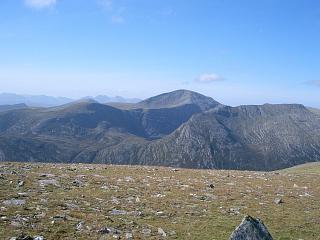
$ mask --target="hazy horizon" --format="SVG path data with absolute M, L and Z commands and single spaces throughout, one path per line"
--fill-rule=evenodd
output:
M 300 103 L 307 106 L 320 107 L 319 97 L 320 85 L 319 61 L 320 19 L 320 3 L 316 1 L 278 1 L 274 0 L 250 1 L 190 0 L 187 4 L 180 0 L 169 1 L 125 0 L 3 0 L 0 4 L 0 54 L 0 92 L 35 95 L 61 96 L 76 99 L 87 96 L 105 95 L 144 99 L 159 94 L 179 89 L 187 89 L 207 95 L 220 102 L 232 106 L 248 104 L 279 103 Z
M 115 99 L 116 98 L 123 98 L 123 100 L 135 100 L 133 101 L 128 101 L 128 103 L 133 103 L 137 102 L 142 101 L 151 97 L 152 97 L 168 92 L 162 92 L 158 94 L 152 95 L 149 96 L 144 98 L 132 97 L 128 97 L 124 95 L 120 96 L 121 95 L 110 95 L 104 94 L 90 95 L 78 97 L 79 98 L 64 96 L 58 95 L 38 94 L 19 94 L 10 92 L 0 92 L 0 96 L 2 94 L 14 94 L 20 96 L 30 97 L 41 96 L 59 98 L 64 98 L 69 99 L 73 101 L 75 101 L 83 99 L 93 99 L 100 96 L 107 97 Z M 253 105 L 274 104 L 301 104 L 303 103 L 297 102 L 280 102 L 282 101 L 276 102 L 268 102 L 254 103 L 234 104 L 227 104 L 223 102 L 222 102 L 215 98 L 211 96 L 208 96 L 221 103 L 225 105 L 232 106 L 249 105 Z M 318 105 L 306 105 L 304 104 L 306 107 L 310 107 L 319 108 L 320 104 Z M 185 90 L 192 91 L 194 90 L 182 89 L 176 89 L 171 91 L 180 90 Z M 116 101 L 110 101 L 113 102 L 118 102 Z M 203 93 L 199 92 L 197 92 L 201 94 Z M 208 95 L 202 94 L 206 96 Z

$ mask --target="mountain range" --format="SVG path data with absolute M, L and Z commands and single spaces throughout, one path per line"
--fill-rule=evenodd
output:
M 178 90 L 169 93 L 165 93 L 136 103 L 108 103 L 102 104 L 93 99 L 84 99 L 67 103 L 59 106 L 35 108 L 25 106 L 15 107 L 0 107 L 0 161 L 86 163 L 128 164 L 170 166 L 174 167 L 220 169 L 271 170 L 284 168 L 307 162 L 320 161 L 320 115 L 318 109 L 310 109 L 300 104 L 278 104 L 248 105 L 233 107 L 224 105 L 209 97 L 187 90 Z
M 0 96 L 0 105 L 10 105 L 25 104 L 31 107 L 50 107 L 57 106 L 69 103 L 76 101 L 76 99 L 74 99 L 63 97 L 57 97 L 42 95 L 20 95 L 12 93 L 1 93 Z M 124 98 L 120 96 L 112 97 L 111 97 L 104 95 L 99 95 L 94 97 L 88 96 L 81 99 L 92 99 L 100 103 L 116 102 L 125 103 L 135 103 L 141 101 L 140 99 L 134 98 Z

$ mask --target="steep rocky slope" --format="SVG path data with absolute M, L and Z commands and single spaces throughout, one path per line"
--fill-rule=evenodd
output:
M 132 146 L 128 149 L 118 146 L 102 150 L 102 156 L 95 159 L 100 162 L 116 163 L 133 148 L 137 154 L 132 158 L 126 160 L 131 163 L 144 164 L 150 163 L 157 165 L 186 167 L 193 168 L 243 169 L 270 170 L 282 168 L 320 159 L 320 119 L 301 105 L 264 105 L 257 106 L 224 107 L 193 116 L 189 121 L 184 124 L 171 134 L 157 141 Z

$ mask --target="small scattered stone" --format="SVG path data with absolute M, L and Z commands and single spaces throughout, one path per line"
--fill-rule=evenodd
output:
M 24 181 L 19 181 L 18 183 L 18 187 L 23 187 L 25 183 Z
M 46 215 L 46 213 L 44 212 L 42 212 L 38 214 L 33 217 L 40 219 L 41 219 L 45 217 Z
M 29 193 L 23 192 L 18 192 L 17 194 L 22 197 L 26 197 L 28 194 Z
M 47 204 L 48 200 L 46 199 L 40 199 L 40 203 L 45 204 Z
M 228 212 L 232 215 L 239 215 L 240 213 L 240 208 L 230 208 Z
M 102 228 L 98 231 L 98 233 L 103 234 L 113 234 L 113 236 L 114 238 L 117 234 L 117 236 L 121 234 L 121 231 L 117 229 L 106 227 Z
M 33 240 L 33 238 L 29 236 L 25 236 L 23 235 L 19 237 L 14 237 L 9 240 Z
M 120 210 L 114 209 L 110 212 L 112 215 L 126 215 L 127 213 L 128 212 L 124 210 Z
M 166 195 L 158 193 L 157 194 L 152 196 L 152 197 L 161 198 L 165 197 Z
M 76 226 L 76 230 L 78 231 L 82 231 L 84 227 L 84 221 L 79 222 Z
M 132 240 L 133 238 L 133 234 L 131 233 L 126 233 L 125 238 L 129 240 Z
M 279 204 L 277 205 L 284 203 L 284 202 L 281 198 L 277 198 L 274 200 L 275 204 Z
M 59 221 L 66 221 L 67 219 L 68 218 L 64 215 L 55 215 L 57 216 L 53 216 L 52 218 L 54 222 Z
M 13 237 L 9 239 L 12 240 L 44 240 L 44 238 L 42 239 L 38 239 L 35 237 L 33 237 L 26 235 L 23 234 L 18 237 Z
M 158 234 L 163 237 L 166 237 L 167 235 L 163 229 L 162 228 L 158 228 Z
M 117 205 L 121 203 L 120 202 L 118 198 L 114 197 L 113 196 L 111 201 L 112 203 Z
M 142 229 L 141 233 L 144 235 L 151 235 L 151 232 L 153 232 L 149 229 L 143 228 L 145 229 Z
M 42 236 L 34 236 L 33 240 L 44 240 L 46 239 Z
M 78 187 L 82 187 L 84 185 L 83 182 L 82 182 L 79 180 L 74 180 L 72 183 L 72 185 Z
M 304 194 L 300 194 L 299 197 L 312 197 L 312 195 L 306 192 Z
M 136 217 L 143 216 L 143 212 L 139 211 L 130 211 L 132 212 L 127 212 L 128 215 L 135 216 Z
M 135 180 L 130 176 L 126 177 L 125 176 L 125 181 L 128 182 L 134 182 Z
M 70 209 L 80 209 L 79 205 L 72 203 L 65 203 L 66 207 Z
M 48 177 L 52 178 L 56 176 L 53 174 L 47 174 L 43 173 L 38 176 L 43 177 Z
M 112 233 L 112 229 L 105 227 L 101 229 L 98 231 L 98 233 L 103 234 L 108 234 Z
M 166 214 L 162 211 L 157 211 L 156 214 L 158 216 L 162 216 Z
M 61 187 L 58 181 L 54 179 L 46 179 L 44 180 L 39 180 L 38 182 L 40 186 L 45 187 L 51 185 L 55 186 L 56 187 Z

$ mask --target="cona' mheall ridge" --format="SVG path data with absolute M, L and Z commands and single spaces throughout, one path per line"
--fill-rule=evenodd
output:
M 293 166 L 298 164 L 320 160 L 320 120 L 319 116 L 302 105 L 296 104 L 279 104 L 251 105 L 232 107 L 223 105 L 210 98 L 195 92 L 184 90 L 178 90 L 173 92 L 162 94 L 125 107 L 120 104 L 101 104 L 95 101 L 80 101 L 57 107 L 47 108 L 23 108 L 0 112 L 0 148 L 2 161 L 76 162 L 151 165 L 155 165 L 196 168 L 267 170 L 273 170 Z

